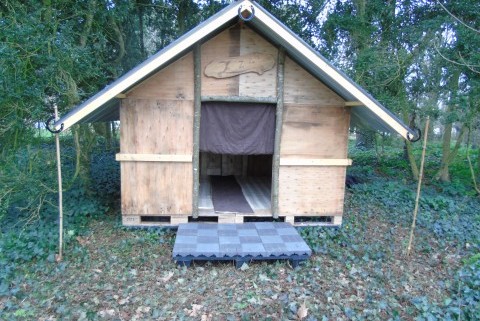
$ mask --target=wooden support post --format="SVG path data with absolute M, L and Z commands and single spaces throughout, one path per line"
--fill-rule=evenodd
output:
M 56 257 L 56 262 L 61 262 L 63 258 L 63 201 L 62 180 L 61 165 L 60 150 L 59 133 L 55 133 L 56 153 L 57 162 L 58 184 L 58 194 L 59 202 L 58 200 L 59 218 L 59 251 Z M 59 120 L 58 119 L 58 110 L 56 106 L 54 106 L 54 111 L 55 121 Z
M 277 96 L 276 117 L 275 132 L 274 151 L 272 169 L 272 188 L 271 199 L 272 213 L 274 218 L 278 218 L 279 215 L 278 210 L 279 179 L 280 155 L 280 148 L 282 128 L 283 118 L 284 96 L 284 74 L 285 56 L 285 52 L 283 48 L 280 48 L 278 53 L 277 70 Z
M 200 179 L 199 181 L 200 174 L 199 153 L 200 131 L 201 105 L 201 47 L 200 43 L 197 43 L 194 48 L 193 53 L 194 51 L 194 116 L 193 139 L 193 165 L 192 163 L 193 171 L 193 183 L 192 206 L 192 214 L 193 218 L 198 218 L 198 202 Z

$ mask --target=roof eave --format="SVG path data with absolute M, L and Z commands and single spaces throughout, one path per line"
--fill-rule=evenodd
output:
M 262 30 L 268 29 L 270 33 L 276 34 L 279 38 L 277 40 L 286 50 L 289 54 L 297 57 L 302 56 L 306 62 L 302 66 L 317 76 L 324 75 L 320 79 L 325 81 L 324 77 L 330 78 L 331 82 L 329 86 L 342 96 L 345 96 L 334 89 L 341 88 L 353 95 L 354 99 L 359 101 L 370 111 L 383 122 L 387 125 L 385 127 L 407 139 L 411 138 L 414 132 L 409 128 L 400 120 L 366 92 L 363 88 L 360 87 L 347 76 L 332 65 L 322 56 L 300 38 L 294 34 L 281 22 L 261 7 L 255 6 L 255 16 L 252 21 L 253 25 Z
M 54 124 L 57 130 L 63 122 L 64 130 L 83 120 L 89 119 L 89 115 L 112 100 L 119 94 L 124 92 L 177 58 L 182 53 L 186 51 L 196 43 L 222 29 L 234 19 L 238 17 L 239 8 L 250 11 L 254 11 L 254 18 L 247 23 L 263 32 L 275 42 L 286 49 L 287 53 L 295 59 L 299 60 L 303 67 L 310 72 L 345 99 L 353 99 L 361 102 L 365 107 L 355 107 L 354 113 L 358 113 L 357 117 L 362 118 L 361 114 L 367 112 L 367 116 L 375 120 L 376 124 L 370 124 L 378 130 L 396 132 L 406 139 L 411 138 L 414 133 L 400 120 L 343 73 L 330 64 L 327 60 L 291 31 L 277 19 L 256 3 L 248 0 L 234 2 L 205 21 L 141 64 L 65 115 Z
M 54 125 L 55 129 L 59 129 L 62 123 L 65 130 L 77 123 L 80 122 L 99 107 L 107 103 L 118 95 L 125 91 L 177 57 L 181 53 L 185 51 L 199 41 L 210 34 L 221 28 L 237 17 L 239 7 L 245 4 L 252 4 L 247 0 L 233 3 L 208 19 L 148 59 L 144 62 L 115 81 L 58 120 Z

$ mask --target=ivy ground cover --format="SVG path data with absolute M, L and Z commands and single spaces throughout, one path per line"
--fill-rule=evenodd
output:
M 10 208 L 9 215 L 16 215 L 14 221 L 4 217 L 0 242 L 0 319 L 7 320 L 480 320 L 480 263 L 479 244 L 480 204 L 478 198 L 467 196 L 455 189 L 439 191 L 439 186 L 426 186 L 422 195 L 414 249 L 409 257 L 405 255 L 413 206 L 415 185 L 403 180 L 357 167 L 358 172 L 366 173 L 357 184 L 347 191 L 344 222 L 341 228 L 310 227 L 298 229 L 315 253 L 309 261 L 293 270 L 286 262 L 254 263 L 237 270 L 232 263 L 197 263 L 188 268 L 177 267 L 170 257 L 176 231 L 165 229 L 134 229 L 122 227 L 118 210 L 110 210 L 89 195 L 79 192 L 67 193 L 67 199 L 74 198 L 83 210 L 67 214 L 65 226 L 65 256 L 63 262 L 55 263 L 57 225 L 55 211 L 45 211 L 32 221 L 17 219 L 23 215 Z

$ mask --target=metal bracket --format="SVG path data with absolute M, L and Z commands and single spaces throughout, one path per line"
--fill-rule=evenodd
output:
M 239 6 L 238 11 L 238 15 L 241 20 L 245 21 L 249 21 L 253 19 L 255 15 L 255 10 L 253 5 L 250 5 L 250 6 L 249 10 L 246 7 L 245 9 L 243 4 Z M 244 17 L 242 13 L 246 10 L 248 11 L 250 11 L 250 15 L 246 17 Z
M 422 135 L 422 133 L 420 129 L 416 127 L 412 128 L 415 133 L 413 133 L 409 132 L 407 135 L 408 140 L 413 143 L 419 141 L 421 139 Z
M 62 131 L 63 131 L 64 126 L 63 122 L 60 126 L 60 129 L 57 130 L 51 129 L 51 123 L 53 120 L 54 122 L 56 117 L 54 116 L 50 116 L 45 123 L 46 129 L 53 134 L 56 134 L 61 132 Z

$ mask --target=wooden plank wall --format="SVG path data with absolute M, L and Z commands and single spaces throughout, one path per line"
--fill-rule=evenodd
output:
M 192 155 L 193 141 L 193 55 L 189 53 L 142 83 L 127 94 L 127 98 L 122 100 L 120 112 L 121 124 L 121 133 L 120 142 L 122 154 L 188 155 Z M 121 161 L 121 181 L 122 215 L 157 215 L 192 214 L 192 162 L 161 162 Z
M 180 159 L 187 159 L 193 153 L 193 103 L 194 95 L 193 54 L 190 52 L 128 92 L 121 106 L 121 154 L 185 155 Z M 343 159 L 347 157 L 348 130 L 350 118 L 349 109 L 345 107 L 344 100 L 287 57 L 285 64 L 284 110 L 280 154 L 281 159 L 288 159 L 288 164 L 296 164 L 294 160 Z M 193 168 L 191 162 L 167 162 L 121 161 L 122 187 L 122 214 L 127 215 L 192 215 Z M 346 166 L 325 166 L 281 165 L 279 173 L 279 214 L 297 216 L 341 215 L 343 211 L 344 186 Z M 246 26 L 237 25 L 219 34 L 201 46 L 201 63 L 203 72 L 208 64 L 215 60 L 257 53 L 271 55 L 277 59 L 278 49 Z M 267 98 L 276 99 L 277 64 L 260 75 L 250 72 L 227 78 L 207 77 L 202 71 L 201 96 Z M 206 158 L 201 159 L 202 173 L 208 172 L 210 165 Z M 176 159 L 167 157 L 157 159 Z
M 215 60 L 241 56 L 246 54 L 257 53 L 272 55 L 276 60 L 277 54 L 277 48 L 246 26 L 238 25 L 226 30 L 202 45 L 201 49 L 202 71 L 210 63 Z M 236 96 L 259 97 L 263 98 L 268 97 L 272 99 L 276 97 L 276 63 L 273 68 L 260 75 L 256 73 L 245 73 L 238 76 L 220 79 L 208 77 L 202 72 L 202 96 L 206 96 L 227 97 Z
M 281 159 L 298 159 L 300 164 L 302 159 L 345 159 L 347 155 L 348 132 L 350 117 L 349 109 L 344 107 L 344 100 L 312 76 L 288 57 L 285 62 L 284 113 L 280 154 Z M 289 166 L 281 165 L 279 175 L 279 213 L 286 215 L 318 215 L 337 216 L 342 215 L 345 187 L 346 166 Z
M 277 64 L 273 68 L 261 74 L 253 73 L 247 73 L 239 76 L 239 96 L 260 97 L 267 97 L 276 98 L 276 82 Z M 278 49 L 272 45 L 258 34 L 247 27 L 242 27 L 241 38 L 240 54 L 243 55 L 255 53 L 267 54 L 272 56 L 276 62 L 278 54 Z

